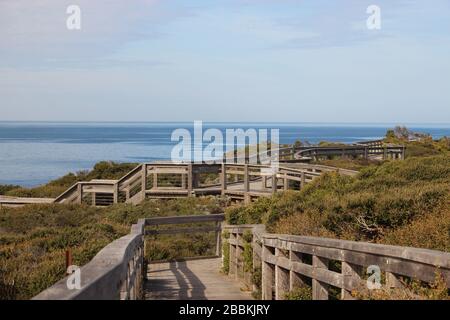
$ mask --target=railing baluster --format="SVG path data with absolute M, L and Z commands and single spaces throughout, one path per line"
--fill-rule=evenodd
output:
M 262 300 L 272 300 L 273 298 L 273 284 L 272 284 L 274 273 L 274 266 L 265 261 L 269 260 L 268 259 L 268 256 L 272 255 L 268 247 L 263 244 L 262 249 L 262 278 L 261 282 L 262 289 L 261 287 L 262 293 Z
M 284 300 L 286 295 L 289 291 L 290 284 L 289 283 L 290 280 L 289 271 L 277 265 L 275 267 L 275 299 L 278 300 Z M 277 258 L 282 257 L 286 257 L 285 256 L 281 249 L 277 248 L 275 248 L 275 257 Z
M 324 283 L 313 278 L 312 281 L 312 294 L 313 300 L 328 300 L 328 285 Z M 328 259 L 323 258 L 315 255 L 313 255 L 313 272 L 317 272 L 318 269 L 328 269 Z

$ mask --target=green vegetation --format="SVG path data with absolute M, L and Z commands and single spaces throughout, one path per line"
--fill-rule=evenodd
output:
M 368 166 L 375 166 L 380 165 L 385 162 L 380 160 L 375 160 L 360 158 L 349 158 L 335 157 L 332 159 L 325 159 L 311 162 L 314 164 L 317 164 L 329 166 L 346 169 L 358 171 Z
M 413 132 L 408 129 L 404 127 L 397 127 L 392 130 L 388 130 L 384 142 L 387 143 L 400 144 L 405 146 L 406 150 L 405 157 L 419 157 L 435 155 L 448 153 L 450 150 L 450 138 L 446 137 L 441 137 L 443 138 L 437 140 L 433 140 L 431 136 L 427 134 Z
M 309 286 L 304 286 L 296 288 L 285 295 L 285 300 L 312 300 L 312 288 Z
M 20 188 L 20 186 L 14 185 L 0 185 L 0 195 L 4 195 L 12 190 Z
M 128 233 L 131 225 L 140 218 L 147 217 L 181 215 L 204 214 L 208 211 L 217 211 L 221 204 L 219 200 L 211 197 L 191 198 L 163 201 L 148 201 L 138 206 L 120 204 L 105 208 L 97 208 L 81 205 L 36 205 L 19 208 L 0 208 L 0 299 L 28 299 L 51 285 L 65 275 L 65 252 L 69 247 L 72 251 L 74 264 L 83 265 L 92 259 L 96 253 L 112 241 Z M 215 242 L 210 240 L 211 234 L 193 234 L 172 238 L 168 241 L 163 238 L 148 238 L 146 256 L 147 260 L 170 259 L 185 256 L 203 255 L 214 248 Z

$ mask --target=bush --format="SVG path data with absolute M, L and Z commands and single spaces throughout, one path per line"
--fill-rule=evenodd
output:
M 309 286 L 301 286 L 303 287 L 296 288 L 285 295 L 285 299 L 288 300 L 312 300 L 312 288 Z

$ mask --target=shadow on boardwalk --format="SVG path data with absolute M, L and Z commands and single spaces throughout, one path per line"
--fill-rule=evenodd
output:
M 145 287 L 146 299 L 155 300 L 161 299 L 162 300 L 247 300 L 252 299 L 250 293 L 242 292 L 239 284 L 227 276 L 220 273 L 220 269 L 221 259 L 214 258 L 212 259 L 206 259 L 183 261 L 160 263 L 150 264 L 148 267 L 147 279 Z

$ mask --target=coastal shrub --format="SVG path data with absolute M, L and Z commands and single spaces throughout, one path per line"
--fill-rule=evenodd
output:
M 285 300 L 312 300 L 312 289 L 309 285 L 308 287 L 307 285 L 296 288 L 295 288 L 291 291 L 285 294 Z
M 8 192 L 15 189 L 20 188 L 20 186 L 14 185 L 0 185 L 0 195 L 4 195 Z

